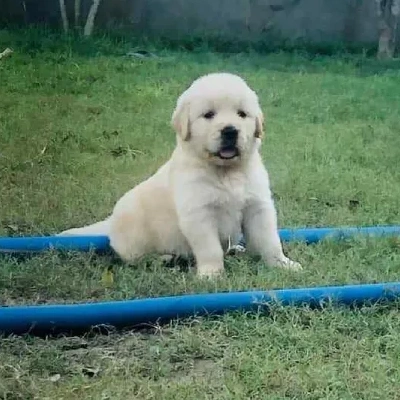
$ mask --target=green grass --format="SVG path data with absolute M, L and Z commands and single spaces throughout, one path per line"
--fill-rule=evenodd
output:
M 176 140 L 168 122 L 178 94 L 202 73 L 224 70 L 241 74 L 259 94 L 267 119 L 263 156 L 270 173 L 281 227 L 399 224 L 400 174 L 400 107 L 398 62 L 385 65 L 357 56 L 326 57 L 290 54 L 217 54 L 205 51 L 190 53 L 155 48 L 160 59 L 139 60 L 122 56 L 129 44 L 103 40 L 85 43 L 86 54 L 74 41 L 43 41 L 0 32 L 0 48 L 13 44 L 15 55 L 0 62 L 0 235 L 48 234 L 105 217 L 121 194 L 154 172 L 168 158 Z M 57 338 L 7 337 L 0 341 L 0 399 L 94 399 L 396 399 L 400 392 L 400 323 L 397 304 L 353 310 L 329 306 L 322 311 L 275 308 L 270 315 L 236 313 L 213 319 L 195 318 L 140 332 L 111 332 L 109 336 L 61 337 Z M 400 241 L 356 239 L 345 243 L 324 242 L 313 246 L 292 243 L 285 250 L 304 265 L 304 272 L 297 274 L 268 268 L 248 258 L 227 260 L 227 273 L 223 280 L 200 282 L 191 271 L 164 268 L 151 256 L 146 264 L 128 267 L 109 256 L 51 253 L 26 258 L 0 257 L 0 302 L 5 305 L 131 298 L 195 292 L 398 280 L 400 265 Z M 115 263 L 115 284 L 110 288 L 102 286 L 101 274 L 110 263 Z

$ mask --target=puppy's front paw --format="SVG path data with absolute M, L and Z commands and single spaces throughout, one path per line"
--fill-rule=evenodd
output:
M 289 270 L 296 271 L 300 271 L 303 269 L 300 263 L 294 261 L 286 257 L 281 258 L 283 259 L 278 260 L 275 264 L 277 267 Z
M 197 276 L 201 278 L 210 278 L 210 279 L 218 277 L 222 274 L 224 270 L 223 266 L 209 264 L 207 265 L 203 265 L 197 266 Z

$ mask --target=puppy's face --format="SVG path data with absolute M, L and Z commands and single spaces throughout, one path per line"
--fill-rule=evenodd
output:
M 183 146 L 191 151 L 195 156 L 205 159 L 209 162 L 221 166 L 233 166 L 248 158 L 249 154 L 256 150 L 256 140 L 262 136 L 262 115 L 257 96 L 239 76 L 224 73 L 207 75 L 196 80 L 179 98 L 172 120 L 173 125 Z

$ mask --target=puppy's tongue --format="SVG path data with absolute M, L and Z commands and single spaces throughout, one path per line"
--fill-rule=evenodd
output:
M 227 159 L 232 158 L 236 156 L 236 149 L 221 149 L 219 153 L 219 154 L 221 158 L 225 158 Z

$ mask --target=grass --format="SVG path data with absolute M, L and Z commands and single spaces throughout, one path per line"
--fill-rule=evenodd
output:
M 74 42 L 32 39 L 1 31 L 0 48 L 13 44 L 15 55 L 0 62 L 1 93 L 0 98 L 0 235 L 51 234 L 67 227 L 88 223 L 106 216 L 120 195 L 156 170 L 167 159 L 175 143 L 169 120 L 178 94 L 197 76 L 212 71 L 225 70 L 241 74 L 258 92 L 268 120 L 263 155 L 270 174 L 282 227 L 399 224 L 400 173 L 399 98 L 400 73 L 396 63 L 384 65 L 363 57 L 349 56 L 329 57 L 282 53 L 264 54 L 217 54 L 204 50 L 192 53 L 155 48 L 159 59 L 140 60 L 123 56 L 129 44 L 107 42 L 107 38 L 84 45 L 87 51 L 79 51 Z M 30 337 L 3 337 L 0 347 L 0 399 L 195 399 L 367 399 L 400 398 L 400 322 L 397 304 L 352 310 L 330 306 L 321 311 L 275 308 L 270 315 L 234 313 L 218 318 L 194 318 L 139 332 L 111 332 L 106 337 L 92 333 L 83 337 L 34 338 Z M 132 269 L 116 262 L 114 286 L 103 287 L 100 274 L 115 260 L 109 256 L 49 253 L 25 258 L 0 257 L 0 301 L 3 305 L 89 301 L 224 290 L 387 281 L 398 279 L 400 264 L 399 240 L 370 240 L 358 238 L 344 243 L 325 242 L 312 246 L 291 243 L 285 250 L 305 266 L 302 274 L 270 269 L 250 259 L 227 259 L 227 275 L 219 281 L 205 282 L 197 280 L 192 271 L 163 268 L 155 258 Z

